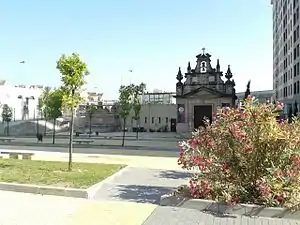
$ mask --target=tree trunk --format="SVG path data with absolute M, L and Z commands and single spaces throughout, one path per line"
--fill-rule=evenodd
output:
M 123 119 L 123 134 L 122 143 L 122 147 L 124 147 L 125 137 L 125 131 L 126 123 L 126 119 Z
M 92 115 L 90 115 L 89 118 L 89 137 L 91 137 L 92 127 Z
M 9 122 L 7 122 L 7 136 L 9 136 Z
M 37 128 L 36 126 L 37 130 L 37 137 L 39 133 L 39 119 L 37 115 Z
M 46 124 L 47 126 L 47 121 L 45 117 L 44 120 L 45 118 L 44 131 L 44 136 L 46 136 L 47 128 Z
M 72 169 L 72 160 L 73 144 L 73 137 L 74 121 L 74 108 L 72 103 L 71 108 L 71 117 L 70 126 L 69 143 L 69 155 L 68 170 L 71 171 Z M 74 98 L 75 90 L 72 90 L 72 99 Z
M 136 122 L 136 126 L 137 124 L 136 129 L 136 140 L 138 140 L 139 126 L 139 122 L 137 118 Z
M 54 119 L 53 122 L 53 126 L 52 139 L 52 144 L 55 144 L 55 140 L 56 128 L 56 119 Z

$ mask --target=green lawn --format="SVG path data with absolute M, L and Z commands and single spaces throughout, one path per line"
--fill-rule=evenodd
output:
M 27 160 L 5 159 L 0 159 L 0 182 L 5 182 L 26 184 L 47 185 L 63 187 L 81 188 L 84 189 L 89 187 L 103 180 L 118 171 L 126 165 L 101 164 L 87 163 L 73 163 L 73 170 L 69 173 L 67 169 L 68 163 L 66 162 L 57 162 L 43 161 Z

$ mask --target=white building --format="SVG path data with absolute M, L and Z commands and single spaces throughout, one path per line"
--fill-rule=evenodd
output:
M 146 104 L 150 103 L 155 104 L 175 104 L 175 100 L 174 96 L 177 94 L 174 92 L 164 92 L 160 90 L 156 89 L 151 93 L 149 92 L 144 93 L 141 97 L 142 101 L 141 99 L 142 104 Z
M 43 86 L 39 85 L 10 85 L 6 84 L 6 81 L 2 80 L 0 83 L 0 104 L 1 106 L 5 104 L 12 108 L 13 112 L 13 119 L 16 120 L 32 119 L 37 117 L 38 113 L 37 107 L 38 103 L 38 99 L 41 94 L 43 90 Z M 0 107 L 0 114 L 2 111 Z
M 275 92 L 275 99 L 284 102 L 288 108 L 284 109 L 289 112 L 294 112 L 296 105 L 299 110 L 300 96 L 300 52 L 299 48 L 300 40 L 300 27 L 299 20 L 300 14 L 299 10 L 300 5 L 299 0 L 270 0 L 273 7 L 273 88 Z
M 23 120 L 34 119 L 40 117 L 38 107 L 38 99 L 43 93 L 45 87 L 42 85 L 10 85 L 4 80 L 0 80 L 0 118 L 2 111 L 1 107 L 5 104 L 12 108 L 13 112 L 13 120 Z M 102 94 L 91 92 L 86 91 L 88 90 L 82 90 L 81 95 L 86 103 L 83 105 L 90 104 L 96 104 L 102 101 Z M 55 88 L 50 88 L 53 89 Z

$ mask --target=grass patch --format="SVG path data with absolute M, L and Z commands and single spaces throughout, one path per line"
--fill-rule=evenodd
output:
M 64 187 L 68 187 L 85 189 L 101 181 L 115 173 L 126 165 L 105 164 L 85 163 L 73 163 L 73 169 L 70 173 L 67 169 L 68 163 L 66 162 L 39 161 L 33 160 L 0 159 L 0 182 L 5 182 L 27 184 L 46 185 Z

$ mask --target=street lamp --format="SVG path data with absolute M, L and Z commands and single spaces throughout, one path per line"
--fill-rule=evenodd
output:
M 23 106 L 22 112 L 23 110 L 22 116 L 22 120 L 25 120 L 26 117 L 26 115 L 29 120 L 29 100 L 33 100 L 36 98 L 33 96 L 27 97 L 23 97 L 23 95 L 19 95 L 18 98 L 19 99 L 20 99 L 24 100 L 25 98 L 25 102 L 23 101 L 24 105 Z

